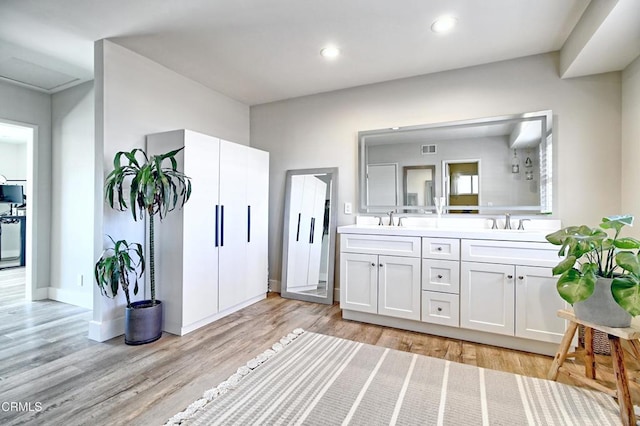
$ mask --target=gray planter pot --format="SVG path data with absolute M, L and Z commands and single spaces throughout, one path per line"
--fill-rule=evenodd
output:
M 125 315 L 125 343 L 129 345 L 139 345 L 153 342 L 159 339 L 162 334 L 162 305 L 160 301 L 156 300 L 156 305 L 151 305 L 151 300 L 145 300 L 132 303 L 132 308 L 126 308 Z
M 632 319 L 631 315 L 617 304 L 611 293 L 611 287 L 612 279 L 606 278 L 598 278 L 595 287 L 594 292 L 589 299 L 582 302 L 575 303 L 573 307 L 577 318 L 597 325 L 601 325 L 611 327 L 629 327 Z

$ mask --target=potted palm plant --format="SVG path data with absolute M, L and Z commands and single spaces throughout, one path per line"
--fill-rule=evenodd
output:
M 129 243 L 125 240 L 114 241 L 112 237 L 108 236 L 112 244 L 109 248 L 105 249 L 94 268 L 95 279 L 102 295 L 112 298 L 116 297 L 120 287 L 125 295 L 127 304 L 125 314 L 125 342 L 135 342 L 139 339 L 136 335 L 136 327 L 131 326 L 135 321 L 136 312 L 131 301 L 130 292 L 130 285 L 133 278 L 133 294 L 137 295 L 139 288 L 138 282 L 145 270 L 145 262 L 142 245 L 138 243 Z
M 629 327 L 632 317 L 640 314 L 640 259 L 639 255 L 640 241 L 630 237 L 620 237 L 621 229 L 627 225 L 632 226 L 634 217 L 630 215 L 604 217 L 597 229 L 586 226 L 569 226 L 546 236 L 547 241 L 560 247 L 559 256 L 565 257 L 553 270 L 553 275 L 560 275 L 557 284 L 557 289 L 561 297 L 573 306 L 576 316 L 581 319 L 595 324 L 613 327 Z
M 168 213 L 177 208 L 181 208 L 189 199 L 191 194 L 191 179 L 178 170 L 176 156 L 183 148 L 150 157 L 141 149 L 136 148 L 129 152 L 122 151 L 115 154 L 113 165 L 114 169 L 108 175 L 105 182 L 105 197 L 110 207 L 121 211 L 130 210 L 135 221 L 148 217 L 149 265 L 150 299 L 131 303 L 131 307 L 134 311 L 131 316 L 137 321 L 129 325 L 135 338 L 126 342 L 130 344 L 139 344 L 148 343 L 159 339 L 162 333 L 162 308 L 161 301 L 156 300 L 155 277 L 155 258 L 154 219 L 157 215 L 161 221 Z

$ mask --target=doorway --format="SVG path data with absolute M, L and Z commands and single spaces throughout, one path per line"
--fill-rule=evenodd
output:
M 4 119 L 0 119 L 0 184 L 4 189 L 2 199 L 0 199 L 0 269 L 24 269 L 24 293 L 26 300 L 35 300 L 35 293 L 34 288 L 36 268 L 32 247 L 34 239 L 34 224 L 37 218 L 34 208 L 34 200 L 37 200 L 33 183 L 37 172 L 34 166 L 35 162 L 35 142 L 37 138 L 37 126 L 29 124 Z
M 448 213 L 479 213 L 480 197 L 480 160 L 449 160 L 443 162 L 443 169 L 445 172 L 444 187 L 444 193 L 446 194 L 448 209 Z

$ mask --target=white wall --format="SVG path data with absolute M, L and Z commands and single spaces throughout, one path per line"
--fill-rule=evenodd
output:
M 0 142 L 0 173 L 10 180 L 27 180 L 27 156 L 26 143 L 4 143 Z M 14 182 L 8 182 L 11 184 Z
M 585 223 L 596 224 L 603 215 L 619 213 L 621 207 L 620 178 L 621 81 L 620 72 L 563 80 L 558 77 L 558 54 L 544 54 L 513 60 L 365 86 L 251 107 L 251 146 L 271 152 L 269 260 L 270 278 L 277 280 L 281 278 L 282 220 L 286 169 L 294 169 L 338 166 L 340 170 L 339 199 L 339 225 L 354 223 L 354 216 L 343 215 L 343 203 L 347 201 L 357 206 L 357 131 L 512 114 L 551 109 L 554 115 L 554 215 L 567 224 Z
M 249 107 L 184 77 L 146 58 L 107 40 L 99 40 L 95 45 L 96 135 L 96 163 L 95 200 L 97 221 L 94 232 L 94 258 L 98 258 L 102 250 L 105 233 L 116 239 L 126 239 L 131 242 L 144 242 L 145 228 L 142 222 L 134 223 L 129 212 L 117 212 L 110 209 L 102 200 L 103 180 L 111 169 L 113 158 L 117 151 L 143 148 L 146 134 L 185 128 L 243 144 L 249 145 Z M 101 296 L 94 285 L 94 318 L 90 327 L 90 337 L 96 340 L 104 340 L 123 333 L 124 298 L 114 301 Z
M 94 141 L 94 97 L 93 82 L 90 81 L 52 95 L 52 177 L 53 187 L 52 200 L 51 253 L 51 280 L 49 294 L 51 299 L 89 308 L 93 308 L 93 253 L 94 205 L 95 190 L 93 182 L 95 146 Z
M 31 257 L 27 252 L 27 273 L 36 289 L 32 297 L 38 299 L 47 297 L 47 288 L 49 284 L 50 258 L 49 254 L 50 248 L 51 186 L 51 99 L 50 95 L 28 89 L 0 81 L 0 119 L 37 126 L 33 150 L 33 170 L 34 178 L 33 187 L 37 189 L 37 196 L 27 198 L 31 214 L 27 219 L 27 239 L 34 238 L 31 253 Z M 29 171 L 32 165 L 27 165 Z
M 640 97 L 640 56 L 622 72 L 622 187 L 621 191 L 622 203 L 622 213 L 632 214 L 640 221 Z M 635 228 L 630 228 L 626 234 L 640 239 L 640 224 L 636 223 Z

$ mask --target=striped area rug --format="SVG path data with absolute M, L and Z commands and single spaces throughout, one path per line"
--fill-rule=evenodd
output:
M 605 394 L 560 383 L 476 367 L 318 334 L 296 330 L 271 349 L 242 367 L 230 379 L 207 393 L 183 412 L 173 417 L 167 424 L 210 425 L 511 425 L 620 425 L 617 403 Z

